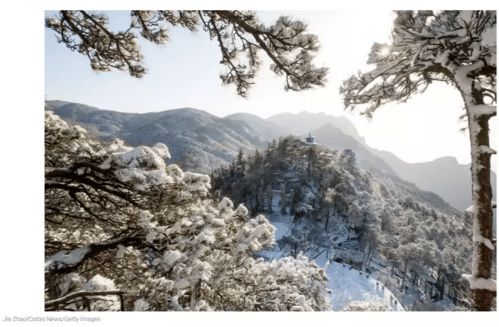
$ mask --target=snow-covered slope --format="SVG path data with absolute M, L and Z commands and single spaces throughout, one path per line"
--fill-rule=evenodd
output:
M 467 294 L 466 286 L 460 276 L 469 269 L 471 250 L 470 221 L 443 201 L 437 195 L 419 190 L 416 186 L 384 176 L 378 176 L 359 167 L 356 160 L 356 153 L 350 150 L 332 151 L 318 145 L 312 147 L 293 137 L 286 137 L 270 144 L 263 154 L 257 153 L 238 160 L 228 167 L 214 172 L 212 180 L 215 191 L 222 195 L 231 197 L 236 203 L 245 203 L 252 214 L 263 213 L 276 228 L 277 243 L 273 249 L 263 252 L 262 256 L 270 260 L 282 256 L 296 256 L 301 252 L 324 268 L 329 258 L 371 275 L 373 282 L 369 278 L 353 289 L 366 289 L 383 304 L 390 296 L 375 288 L 382 283 L 396 295 L 407 310 L 428 310 L 434 308 L 433 303 L 449 298 L 459 307 L 467 304 L 461 294 Z M 359 272 L 354 271 L 357 275 L 348 277 L 348 281 L 358 283 Z M 351 301 L 357 301 L 355 309 L 361 308 L 362 297 Z M 368 309 L 380 307 L 376 305 Z
M 367 274 L 357 270 L 348 265 L 336 262 L 332 262 L 326 270 L 329 280 L 329 287 L 332 291 L 331 300 L 331 305 L 333 310 L 342 310 L 350 303 L 354 301 L 374 303 L 381 304 L 391 311 L 404 311 L 404 309 L 392 292 L 381 283 Z
M 352 123 L 345 116 L 337 117 L 321 113 L 312 113 L 304 112 L 297 114 L 284 113 L 265 119 L 246 113 L 238 113 L 219 118 L 203 111 L 188 108 L 143 114 L 123 113 L 95 108 L 86 105 L 62 101 L 46 101 L 46 105 L 52 110 L 66 120 L 76 122 L 103 139 L 121 138 L 131 145 L 150 145 L 159 142 L 168 144 L 173 158 L 185 168 L 190 170 L 207 173 L 213 168 L 228 164 L 236 157 L 239 148 L 246 152 L 262 147 L 268 142 L 281 136 L 294 135 L 304 135 L 312 132 L 317 138 L 317 142 L 332 149 L 352 149 L 357 153 L 359 167 L 396 178 L 400 177 L 404 180 L 413 183 L 422 189 L 438 194 L 455 208 L 463 211 L 471 202 L 471 195 L 469 189 L 469 167 L 459 164 L 454 160 L 445 160 L 439 159 L 429 163 L 407 164 L 391 153 L 370 148 L 359 134 Z M 495 175 L 492 171 L 493 188 L 495 188 Z
M 323 251 L 317 256 L 313 251 L 310 253 L 305 253 L 320 267 L 324 268 L 329 279 L 329 287 L 331 291 L 331 306 L 332 310 L 339 311 L 343 310 L 349 303 L 356 302 L 366 302 L 377 305 L 391 311 L 404 311 L 403 307 L 390 290 L 380 282 L 365 273 L 355 269 L 349 265 L 333 261 L 334 252 L 329 252 Z M 276 229 L 275 234 L 275 238 L 277 242 L 286 236 L 290 236 L 293 217 L 290 215 L 283 215 L 279 213 L 279 204 L 281 200 L 279 196 L 275 196 L 272 200 L 273 213 L 268 216 L 269 220 Z M 269 260 L 279 259 L 287 254 L 276 245 L 274 249 L 261 251 L 260 255 Z

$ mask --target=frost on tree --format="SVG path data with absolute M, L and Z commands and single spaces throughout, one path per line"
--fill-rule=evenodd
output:
M 345 81 L 341 89 L 346 107 L 363 106 L 363 114 L 370 116 L 382 105 L 392 101 L 406 101 L 414 94 L 423 92 L 432 82 L 444 82 L 457 88 L 461 94 L 465 110 L 463 118 L 467 118 L 471 149 L 473 210 L 474 228 L 474 255 L 471 274 L 469 278 L 474 295 L 475 309 L 480 310 L 488 310 L 492 309 L 496 291 L 491 285 L 496 283 L 492 279 L 492 271 L 494 246 L 492 242 L 492 192 L 490 182 L 490 156 L 496 152 L 489 146 L 488 120 L 496 114 L 496 11 L 397 11 L 393 27 L 391 44 L 374 44 L 369 55 L 368 63 L 373 65 L 372 69 L 354 76 Z
M 274 244 L 274 228 L 264 216 L 249 217 L 247 209 L 241 205 L 235 208 L 231 200 L 225 198 L 215 204 L 210 198 L 210 178 L 205 175 L 182 171 L 177 165 L 165 163 L 170 155 L 166 145 L 127 147 L 120 139 L 106 145 L 94 140 L 80 127 L 70 125 L 47 110 L 45 125 L 45 220 L 45 250 L 46 310 L 246 310 L 328 310 L 327 278 L 324 271 L 302 256 L 269 262 L 254 258 L 255 253 Z
M 46 18 L 46 26 L 54 31 L 58 40 L 71 50 L 83 54 L 89 59 L 92 69 L 96 71 L 109 71 L 115 69 L 128 71 L 131 76 L 140 78 L 147 72 L 143 64 L 143 56 L 137 41 L 139 35 L 144 39 L 158 45 L 166 44 L 169 39 L 169 28 L 177 26 L 194 32 L 201 28 L 208 33 L 210 38 L 218 44 L 222 57 L 220 62 L 226 69 L 220 76 L 223 83 L 236 86 L 239 95 L 246 96 L 262 63 L 261 53 L 271 61 L 270 69 L 277 75 L 285 77 L 285 89 L 298 91 L 324 85 L 328 69 L 324 67 L 315 67 L 312 61 L 319 48 L 319 42 L 317 36 L 307 33 L 307 25 L 299 20 L 294 20 L 287 17 L 281 17 L 273 24 L 268 26 L 260 22 L 253 11 L 191 11 L 187 10 L 173 11 L 161 10 L 157 11 L 131 10 L 131 22 L 129 28 L 116 33 L 109 26 L 109 19 L 104 13 L 81 11 L 60 11 L 58 15 Z

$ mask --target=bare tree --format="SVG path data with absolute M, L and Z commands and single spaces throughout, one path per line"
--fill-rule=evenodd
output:
M 345 81 L 341 89 L 346 107 L 352 108 L 361 105 L 367 105 L 362 112 L 369 117 L 381 106 L 391 101 L 405 102 L 414 94 L 423 92 L 433 82 L 440 81 L 454 86 L 461 94 L 466 112 L 462 118 L 467 118 L 470 137 L 471 151 L 474 230 L 474 256 L 470 281 L 474 299 L 474 305 L 477 310 L 491 310 L 496 291 L 491 271 L 494 247 L 492 243 L 492 193 L 490 179 L 490 156 L 496 152 L 489 147 L 488 120 L 496 114 L 496 11 L 397 11 L 393 27 L 391 44 L 374 43 L 367 63 L 374 64 L 374 68 L 366 72 L 353 76 Z
M 285 90 L 298 91 L 324 85 L 328 69 L 323 67 L 316 68 L 312 63 L 313 56 L 319 49 L 319 42 L 317 36 L 306 33 L 307 25 L 298 20 L 293 20 L 287 17 L 280 17 L 273 25 L 267 26 L 259 22 L 255 12 L 248 11 L 131 11 L 131 24 L 125 31 L 114 32 L 109 26 L 109 19 L 104 13 L 80 11 L 60 11 L 57 17 L 46 17 L 46 26 L 54 31 L 58 40 L 71 50 L 87 56 L 94 71 L 108 71 L 115 69 L 128 71 L 131 76 L 140 78 L 147 72 L 143 64 L 143 55 L 137 42 L 139 34 L 143 39 L 156 44 L 165 44 L 169 39 L 168 27 L 177 26 L 195 31 L 201 28 L 208 33 L 210 38 L 218 43 L 222 56 L 220 63 L 227 68 L 221 77 L 223 84 L 235 85 L 239 95 L 246 97 L 249 88 L 254 84 L 254 79 L 261 64 L 260 52 L 264 52 L 271 62 L 271 69 L 275 74 L 285 77 Z

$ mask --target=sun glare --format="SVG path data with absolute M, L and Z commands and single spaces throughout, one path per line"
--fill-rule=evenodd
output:
M 389 55 L 390 53 L 390 48 L 387 46 L 382 47 L 379 51 L 379 55 L 382 57 L 385 57 Z

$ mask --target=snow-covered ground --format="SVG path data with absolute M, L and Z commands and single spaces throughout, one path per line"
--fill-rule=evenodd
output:
M 329 265 L 326 270 L 329 280 L 329 287 L 332 291 L 331 300 L 331 305 L 333 310 L 340 310 L 346 306 L 350 301 L 361 301 L 385 304 L 387 308 L 393 311 L 404 311 L 403 307 L 391 292 L 380 282 L 364 273 L 344 264 L 334 262 Z
M 329 287 L 331 290 L 331 305 L 333 310 L 340 311 L 350 302 L 355 301 L 383 304 L 392 311 L 404 311 L 404 309 L 396 298 L 382 283 L 363 272 L 357 270 L 346 264 L 338 263 L 331 260 L 335 254 L 324 251 L 314 259 L 317 265 L 325 269 L 329 280 Z M 275 236 L 277 241 L 291 232 L 292 215 L 280 215 L 278 205 L 280 198 L 274 195 L 273 202 L 274 213 L 267 216 L 276 229 Z M 259 252 L 262 256 L 268 259 L 278 259 L 284 255 L 277 246 L 273 249 L 267 250 Z

